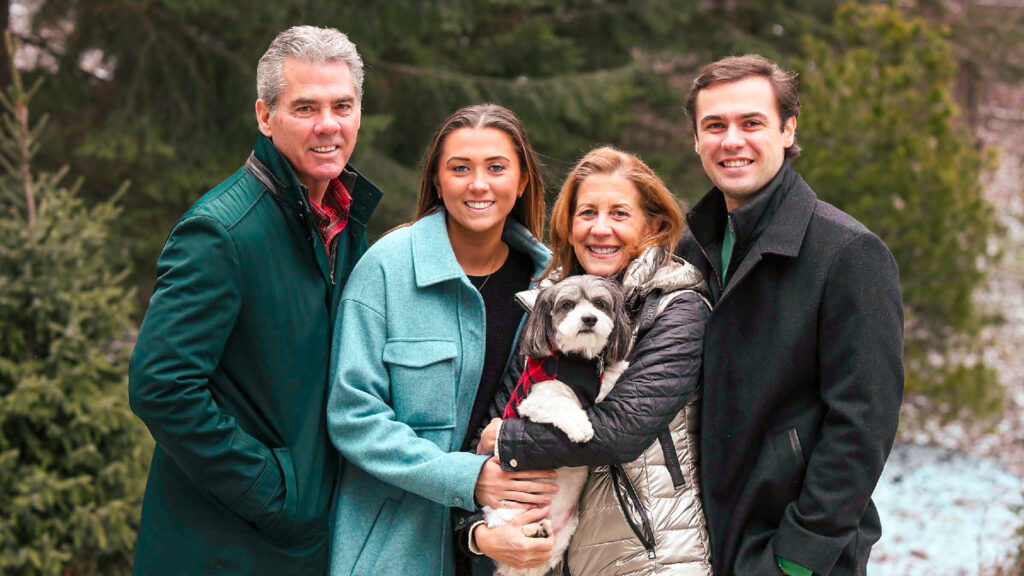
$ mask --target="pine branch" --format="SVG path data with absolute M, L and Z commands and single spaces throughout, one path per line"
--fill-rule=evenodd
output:
M 10 59 L 11 79 L 10 95 L 4 97 L 4 105 L 13 115 L 16 120 L 16 129 L 13 131 L 17 145 L 17 171 L 20 176 L 27 207 L 29 229 L 33 227 L 36 219 L 36 207 L 35 192 L 31 172 L 31 159 L 37 148 L 33 144 L 33 131 L 30 125 L 28 103 L 41 84 L 41 79 L 36 82 L 30 90 L 25 91 L 21 76 L 13 61 L 16 48 L 11 32 L 5 31 L 5 41 L 8 57 Z

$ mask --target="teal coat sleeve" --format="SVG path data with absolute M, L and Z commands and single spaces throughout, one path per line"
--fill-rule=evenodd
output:
M 242 518 L 261 528 L 272 522 L 284 503 L 282 472 L 271 450 L 238 426 L 234 417 L 221 410 L 209 386 L 240 308 L 239 259 L 232 242 L 222 225 L 209 217 L 194 215 L 185 217 L 172 231 L 158 262 L 158 277 L 151 302 L 131 359 L 129 397 L 132 410 L 144 421 L 154 438 L 195 485 Z
M 448 452 L 454 435 L 455 408 L 450 400 L 434 403 L 434 399 L 451 398 L 455 380 L 452 365 L 458 354 L 457 340 L 430 340 L 389 337 L 386 313 L 387 287 L 380 266 L 368 260 L 372 251 L 358 265 L 349 281 L 337 321 L 327 413 L 329 436 L 344 458 L 378 479 L 444 506 L 475 510 L 474 489 L 479 472 L 487 457 L 463 452 Z

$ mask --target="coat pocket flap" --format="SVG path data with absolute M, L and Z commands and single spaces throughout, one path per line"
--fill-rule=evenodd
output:
M 455 342 L 451 340 L 425 339 L 388 340 L 383 349 L 383 362 L 390 364 L 395 364 L 408 367 L 417 368 L 427 366 L 439 362 L 452 359 L 456 357 L 458 350 Z

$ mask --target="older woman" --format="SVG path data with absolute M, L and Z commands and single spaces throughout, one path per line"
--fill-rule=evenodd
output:
M 483 432 L 479 450 L 489 453 L 497 443 L 496 454 L 507 471 L 572 466 L 593 466 L 580 502 L 580 522 L 567 554 L 569 571 L 574 575 L 649 574 L 710 575 L 708 538 L 700 499 L 697 467 L 699 378 L 704 327 L 710 311 L 702 294 L 706 287 L 697 269 L 670 253 L 682 231 L 682 216 L 676 201 L 653 171 L 635 156 L 606 146 L 589 152 L 570 173 L 555 204 L 551 220 L 553 259 L 547 271 L 555 275 L 585 273 L 620 279 L 634 323 L 635 341 L 628 368 L 607 398 L 587 411 L 594 426 L 594 439 L 578 445 L 551 426 L 518 419 L 494 420 Z M 507 400 L 515 381 L 509 378 L 497 404 Z M 486 526 L 477 527 L 474 540 L 488 539 Z

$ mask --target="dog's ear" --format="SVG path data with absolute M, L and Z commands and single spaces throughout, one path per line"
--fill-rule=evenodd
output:
M 526 321 L 520 340 L 520 350 L 526 356 L 534 358 L 544 358 L 551 354 L 549 339 L 553 308 L 555 299 L 555 287 L 549 287 L 539 291 L 532 311 Z
M 613 297 L 613 329 L 605 350 L 605 356 L 606 366 L 626 359 L 632 339 L 630 320 L 626 310 L 621 290 L 618 286 L 613 286 L 611 290 Z

